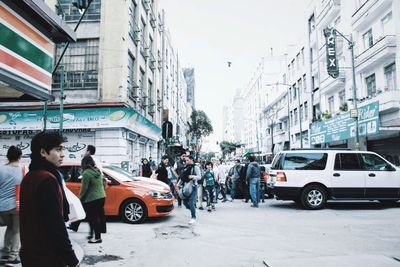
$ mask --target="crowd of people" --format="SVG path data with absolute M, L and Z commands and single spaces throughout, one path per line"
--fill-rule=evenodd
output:
M 222 203 L 233 200 L 241 196 L 246 203 L 251 200 L 251 207 L 258 208 L 259 202 L 264 202 L 265 198 L 266 182 L 265 167 L 259 165 L 251 155 L 249 158 L 249 163 L 242 165 L 240 160 L 235 160 L 235 165 L 226 172 L 221 160 L 215 159 L 198 163 L 195 160 L 192 155 L 181 154 L 177 159 L 174 164 L 170 164 L 170 158 L 164 155 L 160 164 L 155 168 L 152 160 L 143 159 L 140 174 L 145 177 L 154 178 L 166 183 L 170 188 L 177 201 L 178 207 L 184 206 L 190 210 L 191 218 L 188 224 L 194 224 L 196 221 L 196 209 L 202 210 L 206 209 L 209 212 L 215 211 L 220 195 Z M 230 190 L 231 199 L 228 199 L 227 188 L 227 183 L 228 179 L 231 185 Z M 204 202 L 206 203 L 204 209 Z
M 63 144 L 67 140 L 57 131 L 47 131 L 36 134 L 31 141 L 31 160 L 28 173 L 20 163 L 22 152 L 17 146 L 10 146 L 7 153 L 8 164 L 0 166 L 0 226 L 6 226 L 2 252 L 1 263 L 10 266 L 21 263 L 25 266 L 49 266 L 53 267 L 76 266 L 80 265 L 69 238 L 67 229 L 78 231 L 80 220 L 66 225 L 69 220 L 69 204 L 66 195 L 67 190 L 63 176 L 58 169 L 63 162 L 64 154 Z M 177 201 L 178 207 L 184 206 L 191 211 L 189 224 L 194 224 L 197 218 L 196 213 L 197 209 L 204 210 L 204 201 L 206 210 L 210 212 L 215 211 L 220 195 L 222 203 L 228 201 L 234 201 L 240 191 L 245 202 L 252 201 L 251 207 L 258 207 L 261 198 L 264 202 L 264 191 L 263 171 L 253 157 L 249 157 L 249 164 L 242 165 L 240 160 L 236 160 L 234 165 L 227 174 L 221 160 L 215 160 L 196 163 L 192 155 L 181 154 L 172 165 L 169 156 L 163 156 L 158 166 L 152 158 L 142 160 L 140 175 L 146 177 L 157 179 L 169 186 Z M 101 165 L 95 156 L 96 147 L 89 145 L 81 161 L 82 173 L 82 184 L 79 198 L 85 212 L 89 227 L 88 244 L 102 243 L 101 234 L 106 232 L 106 222 L 104 212 L 104 207 L 107 183 L 103 177 Z M 227 179 L 231 182 L 231 199 L 227 195 Z

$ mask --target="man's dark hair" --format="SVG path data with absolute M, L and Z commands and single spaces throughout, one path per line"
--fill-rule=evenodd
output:
M 248 158 L 250 162 L 254 162 L 255 161 L 255 157 L 251 155 L 249 156 L 248 157 Z
M 81 163 L 82 169 L 85 169 L 89 167 L 94 167 L 95 165 L 95 163 L 93 159 L 90 155 L 87 155 L 82 158 Z
M 209 166 L 209 164 L 212 168 L 213 166 L 213 165 L 211 161 L 207 161 L 205 165 L 205 166 Z
M 88 150 L 91 155 L 95 155 L 96 150 L 95 146 L 91 145 L 88 145 L 87 148 L 87 152 Z
M 191 160 L 194 160 L 194 157 L 192 155 L 188 155 L 190 156 L 186 156 Z
M 236 163 L 240 163 L 240 160 L 238 159 L 235 160 Z
M 21 149 L 15 146 L 10 146 L 7 152 L 7 159 L 11 162 L 18 160 L 19 160 L 22 155 L 22 153 Z
M 162 158 L 162 160 L 169 159 L 169 156 L 168 155 L 164 155 Z
M 48 154 L 51 149 L 61 146 L 62 143 L 67 142 L 67 138 L 63 137 L 61 133 L 57 131 L 44 131 L 40 132 L 34 136 L 31 142 L 31 159 L 37 158 L 41 158 L 40 153 L 41 149 L 44 149 Z

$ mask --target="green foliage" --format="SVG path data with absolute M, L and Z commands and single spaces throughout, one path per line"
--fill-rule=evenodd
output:
M 191 136 L 196 138 L 196 143 L 204 137 L 208 136 L 213 132 L 213 128 L 210 120 L 204 111 L 198 110 L 193 110 L 191 116 L 188 132 Z
M 230 153 L 235 151 L 237 147 L 238 146 L 234 143 L 232 143 L 227 141 L 223 141 L 220 143 L 220 147 L 222 152 L 225 157 L 226 154 L 230 154 Z
M 215 158 L 215 152 L 208 152 L 206 155 L 206 160 L 209 161 L 213 158 Z

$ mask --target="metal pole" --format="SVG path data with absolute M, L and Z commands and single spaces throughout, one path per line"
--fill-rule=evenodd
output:
M 290 129 L 291 125 L 290 120 L 290 104 L 289 91 L 289 87 L 287 87 L 287 100 L 288 104 L 287 108 L 288 114 L 288 131 L 289 147 L 289 151 L 291 148 L 291 136 Z
M 301 115 L 300 100 L 300 90 L 298 86 L 297 88 L 298 94 L 297 98 L 298 96 L 298 102 L 299 118 L 299 122 L 300 138 L 300 147 L 303 148 L 303 144 L 302 129 Z M 296 88 L 295 89 L 296 91 Z
M 358 112 L 357 105 L 357 101 L 356 82 L 355 66 L 354 49 L 354 43 L 352 37 L 350 34 L 349 47 L 351 49 L 352 69 L 352 75 L 353 83 L 352 81 L 353 97 L 353 102 L 354 110 L 355 108 Z M 355 146 L 355 150 L 360 150 L 359 138 L 358 123 L 358 113 L 357 111 L 357 116 L 355 119 L 355 127 L 356 132 L 355 141 L 356 141 Z
M 47 101 L 45 101 L 44 106 L 43 121 L 43 131 L 46 131 L 47 123 L 47 109 L 48 105 Z
M 60 84 L 60 113 L 59 115 L 60 119 L 60 123 L 59 130 L 62 134 L 63 130 L 63 118 L 64 100 L 64 66 L 63 64 L 59 67 L 61 68 L 61 72 L 60 79 L 61 79 Z

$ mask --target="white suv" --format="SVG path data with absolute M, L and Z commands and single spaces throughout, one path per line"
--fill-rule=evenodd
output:
M 270 175 L 273 181 L 273 191 L 277 199 L 286 200 L 293 200 L 307 209 L 320 209 L 324 207 L 327 200 L 378 200 L 382 202 L 395 202 L 400 200 L 400 169 L 395 166 L 374 152 L 361 151 L 341 150 L 337 149 L 333 150 L 325 149 L 321 150 L 301 149 L 297 150 L 283 151 L 275 155 L 270 171 Z

